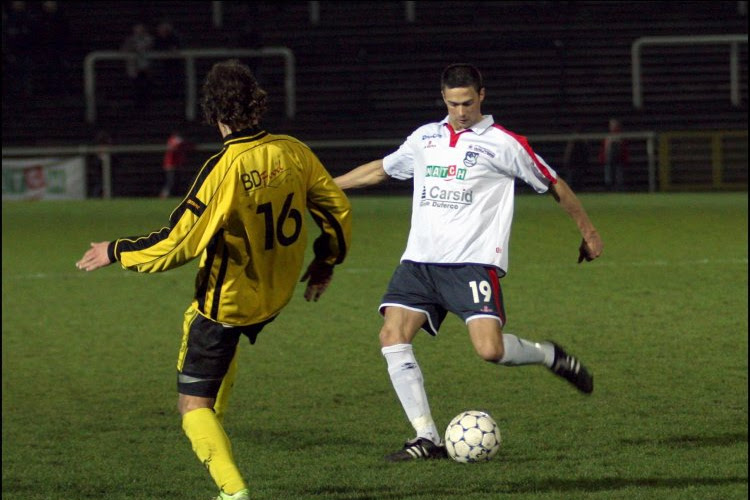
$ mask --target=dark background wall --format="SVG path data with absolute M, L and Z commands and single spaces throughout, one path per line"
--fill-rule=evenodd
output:
M 524 135 L 605 131 L 609 117 L 618 117 L 628 131 L 747 129 L 747 44 L 740 44 L 741 107 L 730 104 L 728 45 L 644 50 L 644 109 L 632 107 L 630 46 L 638 37 L 747 33 L 747 16 L 743 2 L 622 2 L 618 1 L 542 2 L 415 2 L 415 21 L 407 22 L 404 2 L 319 2 L 320 23 L 310 23 L 310 2 L 223 2 L 223 28 L 214 28 L 211 2 L 59 2 L 59 7 L 70 25 L 67 40 L 60 43 L 69 69 L 53 89 L 43 89 L 45 62 L 34 63 L 28 94 L 9 94 L 13 72 L 3 71 L 3 146 L 44 146 L 90 144 L 99 131 L 107 131 L 118 144 L 163 144 L 171 128 L 181 126 L 192 142 L 219 142 L 218 133 L 198 121 L 185 124 L 183 84 L 168 81 L 159 65 L 152 67 L 152 103 L 147 107 L 137 106 L 122 61 L 98 65 L 96 124 L 86 123 L 83 93 L 83 57 L 92 50 L 117 50 L 136 22 L 146 23 L 152 30 L 160 20 L 169 20 L 180 34 L 184 48 L 284 46 L 293 50 L 296 58 L 297 114 L 293 121 L 284 116 L 283 69 L 279 60 L 251 61 L 272 99 L 265 125 L 270 131 L 294 135 L 305 141 L 340 139 L 401 139 L 422 123 L 444 117 L 445 111 L 439 95 L 439 73 L 451 62 L 473 62 L 483 71 L 488 94 L 482 110 L 507 128 Z M 334 173 L 387 153 L 392 148 L 346 149 L 320 151 L 321 158 Z M 143 158 L 122 156 L 123 167 L 137 169 Z M 215 60 L 198 62 L 199 82 Z M 120 195 L 137 194 L 138 186 L 120 187 Z M 30 10 L 38 10 L 40 2 L 25 2 Z M 560 151 L 549 152 L 555 161 Z

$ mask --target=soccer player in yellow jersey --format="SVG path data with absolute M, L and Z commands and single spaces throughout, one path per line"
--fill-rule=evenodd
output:
M 221 491 L 217 499 L 249 499 L 249 490 L 232 457 L 231 445 L 221 423 L 236 371 L 237 343 L 244 334 L 252 344 L 263 327 L 274 319 L 291 298 L 303 264 L 307 238 L 304 211 L 308 210 L 322 232 L 314 243 L 314 258 L 301 279 L 306 282 L 305 299 L 317 301 L 331 281 L 334 266 L 344 260 L 350 242 L 351 208 L 348 199 L 310 149 L 290 136 L 270 134 L 258 127 L 266 106 L 266 96 L 247 66 L 233 60 L 215 64 L 204 82 L 202 105 L 207 123 L 217 126 L 225 142 L 221 151 L 208 159 L 196 177 L 187 195 L 171 215 L 167 227 L 139 236 L 94 243 L 75 266 L 89 272 L 117 261 L 125 268 L 148 273 L 170 270 L 200 256 L 194 299 L 185 313 L 182 341 L 177 364 L 178 405 L 183 428 L 195 452 Z

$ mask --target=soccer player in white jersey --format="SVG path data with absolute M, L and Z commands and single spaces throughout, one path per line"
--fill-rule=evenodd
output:
M 441 78 L 441 92 L 449 114 L 442 121 L 421 126 L 409 136 L 399 149 L 383 158 L 364 164 L 334 179 L 342 189 L 359 188 L 379 183 L 389 178 L 414 180 L 411 226 L 407 246 L 380 305 L 384 323 L 380 331 L 380 342 L 394 389 L 417 435 L 401 449 L 385 458 L 390 461 L 443 458 L 446 454 L 441 435 L 431 415 L 422 374 L 413 352 L 412 341 L 420 328 L 435 336 L 448 311 L 464 319 L 472 342 L 479 356 L 489 362 L 510 366 L 542 364 L 586 394 L 593 392 L 593 377 L 580 361 L 553 342 L 533 342 L 503 331 L 505 316 L 499 279 L 508 271 L 508 247 L 514 204 L 514 184 L 518 178 L 539 193 L 549 192 L 575 222 L 582 236 L 578 262 L 595 260 L 602 252 L 602 241 L 579 200 L 570 188 L 543 159 L 534 153 L 525 138 L 504 129 L 480 111 L 485 92 L 480 72 L 472 65 L 457 64 L 446 67 Z

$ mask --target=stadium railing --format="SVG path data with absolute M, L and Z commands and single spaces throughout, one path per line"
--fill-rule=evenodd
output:
M 137 144 L 104 146 L 98 145 L 84 145 L 64 147 L 3 147 L 2 158 L 39 158 L 55 156 L 82 156 L 99 155 L 102 160 L 102 198 L 109 198 L 113 197 L 112 180 L 112 155 L 133 154 L 149 154 L 154 156 L 164 154 L 167 145 L 159 144 Z M 632 164 L 647 178 L 648 192 L 657 192 L 657 134 L 651 130 L 639 132 L 623 132 L 620 137 L 634 144 L 640 144 Z M 609 133 L 582 133 L 580 134 L 563 134 L 531 135 L 527 138 L 537 152 L 543 156 L 555 168 L 566 143 L 571 140 L 580 140 L 600 143 Z M 404 139 L 370 139 L 366 140 L 311 140 L 306 142 L 311 148 L 321 154 L 340 151 L 363 150 L 378 151 L 378 155 L 394 149 L 402 143 Z M 221 149 L 221 143 L 201 143 L 194 146 L 194 150 L 213 153 Z M 160 164 L 159 158 L 153 158 L 143 163 L 152 167 Z M 330 167 L 330 162 L 324 161 L 334 175 L 341 173 Z M 142 176 L 143 172 L 132 171 L 133 176 Z
M 256 49 L 189 49 L 173 51 L 153 51 L 144 53 L 143 57 L 150 59 L 183 59 L 185 63 L 185 118 L 190 121 L 195 120 L 197 97 L 197 84 L 195 64 L 195 59 L 212 58 L 241 58 L 245 57 L 262 58 L 282 57 L 284 61 L 284 85 L 286 97 L 285 108 L 287 118 L 294 118 L 296 111 L 296 95 L 295 56 L 291 49 L 279 46 Z M 95 124 L 97 115 L 96 100 L 96 64 L 101 61 L 122 60 L 129 60 L 136 57 L 134 53 L 119 51 L 92 51 L 84 58 L 84 87 L 86 110 L 86 122 Z
M 689 131 L 678 131 L 661 134 L 659 138 L 659 174 L 660 190 L 665 191 L 688 190 L 746 190 L 748 186 L 748 131 L 715 131 L 711 132 Z
M 643 109 L 642 65 L 641 54 L 643 48 L 649 46 L 681 46 L 730 44 L 730 98 L 733 106 L 739 107 L 741 103 L 740 88 L 739 43 L 748 44 L 748 34 L 725 34 L 723 35 L 681 36 L 647 36 L 636 39 L 631 46 L 631 56 L 632 94 L 633 106 L 638 109 Z
M 623 132 L 620 137 L 630 143 L 631 157 L 627 172 L 630 190 L 654 192 L 658 191 L 701 190 L 736 190 L 748 189 L 748 130 L 724 130 L 720 131 L 668 131 L 657 134 L 653 131 Z M 164 144 L 137 144 L 133 145 L 86 145 L 63 147 L 3 147 L 2 159 L 65 157 L 99 155 L 101 159 L 102 198 L 113 197 L 112 182 L 112 155 L 151 155 L 148 160 L 139 162 L 146 167 L 146 171 L 122 166 L 128 175 L 141 182 L 149 169 L 160 168 L 160 156 L 167 150 Z M 345 156 L 345 152 L 357 151 L 357 158 L 379 157 L 393 150 L 402 143 L 403 139 L 371 139 L 367 140 L 311 140 L 306 143 L 318 153 L 333 175 L 339 175 L 357 164 Z M 598 144 L 610 134 L 604 133 L 530 135 L 527 139 L 537 152 L 559 171 L 562 153 L 568 141 L 579 140 Z M 213 153 L 221 149 L 220 143 L 195 144 L 195 150 Z M 595 180 L 593 184 L 578 186 L 580 192 L 602 186 Z M 601 168 L 595 160 L 596 149 L 592 148 L 592 161 L 597 173 Z M 339 158 L 345 165 L 336 165 L 332 158 Z M 601 179 L 600 175 L 593 173 L 594 179 Z

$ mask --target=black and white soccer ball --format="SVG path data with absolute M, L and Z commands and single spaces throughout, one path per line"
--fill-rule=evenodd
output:
M 501 442 L 500 430 L 495 420 L 486 412 L 474 410 L 467 410 L 456 416 L 449 424 L 445 433 L 445 442 L 448 455 L 454 460 L 461 463 L 469 463 L 480 462 L 489 460 L 496 455 L 500 448 Z

